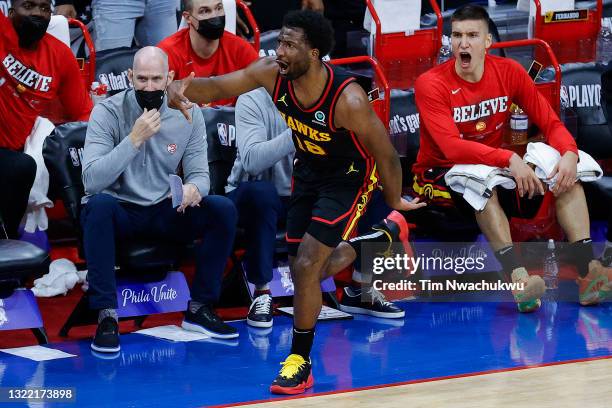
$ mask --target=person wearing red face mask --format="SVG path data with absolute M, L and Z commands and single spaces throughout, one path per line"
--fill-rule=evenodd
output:
M 247 41 L 225 30 L 225 13 L 221 0 L 183 0 L 183 16 L 189 26 L 168 37 L 157 45 L 168 54 L 170 70 L 175 71 L 175 79 L 183 79 L 193 72 L 199 77 L 217 76 L 242 69 L 258 58 L 258 54 Z M 234 106 L 237 98 L 227 98 L 211 102 L 211 105 L 219 106 L 226 105 Z
M 6 233 L 0 229 L 0 237 L 17 238 L 17 229 L 27 205 L 28 197 L 36 172 L 36 164 L 32 158 L 22 152 L 27 138 L 31 133 L 38 116 L 46 117 L 57 123 L 87 119 L 93 106 L 83 84 L 76 60 L 67 46 L 46 32 L 51 16 L 51 0 L 14 0 L 7 17 L 0 13 L 0 192 L 0 214 Z M 61 107 L 61 114 L 57 110 L 58 102 Z

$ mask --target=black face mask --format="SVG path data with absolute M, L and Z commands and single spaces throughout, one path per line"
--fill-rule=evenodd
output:
M 197 32 L 202 36 L 210 40 L 215 40 L 220 38 L 223 34 L 225 26 L 225 16 L 212 17 L 214 18 L 197 20 L 198 22 Z
M 148 91 L 142 90 L 135 90 L 135 95 L 137 102 L 144 111 L 145 107 L 149 111 L 153 109 L 159 110 L 162 106 L 165 92 L 165 90 Z
M 13 18 L 13 24 L 18 36 L 20 48 L 31 48 L 39 42 L 45 34 L 49 24 L 50 20 L 39 16 L 21 16 Z

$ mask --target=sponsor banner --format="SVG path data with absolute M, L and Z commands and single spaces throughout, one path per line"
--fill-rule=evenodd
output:
M 119 317 L 125 317 L 184 311 L 186 310 L 190 295 L 189 289 L 183 273 L 174 271 L 168 273 L 165 279 L 157 282 L 141 282 L 129 280 L 124 280 L 118 283 L 117 288 L 118 304 L 118 308 L 117 312 Z
M 278 261 L 273 269 L 273 275 L 272 280 L 270 283 L 270 290 L 273 297 L 293 296 L 294 290 L 294 284 L 292 280 L 289 265 L 287 261 Z M 333 278 L 329 278 L 321 282 L 321 290 L 324 292 L 335 292 L 336 288 Z M 254 284 L 249 283 L 249 290 L 252 296 L 254 294 L 255 288 Z M 246 265 L 243 261 L 243 269 L 246 275 Z
M 32 291 L 28 289 L 16 289 L 9 298 L 0 299 L 0 330 L 11 330 L 43 327 L 43 323 L 36 299 Z

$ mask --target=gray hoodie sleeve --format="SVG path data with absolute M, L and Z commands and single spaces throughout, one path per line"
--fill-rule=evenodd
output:
M 135 148 L 129 137 L 125 137 L 120 143 L 115 146 L 115 139 L 120 139 L 120 132 L 118 118 L 104 103 L 99 103 L 93 109 L 89 120 L 84 148 L 82 178 L 85 190 L 89 194 L 96 194 L 112 185 L 124 171 L 137 154 L 139 150 Z
M 268 124 L 272 129 L 267 128 L 265 118 L 270 113 L 262 112 L 266 107 L 273 109 L 273 113 L 277 115 L 276 109 L 268 100 L 260 100 L 252 94 L 244 94 L 239 97 L 236 106 L 236 133 L 237 145 L 245 171 L 252 175 L 256 175 L 275 165 L 279 161 L 295 151 L 290 129 L 285 130 L 279 135 L 269 135 L 274 129 L 273 124 Z M 262 95 L 269 98 L 268 94 Z M 267 139 L 272 136 L 272 140 Z M 278 119 L 282 121 L 279 115 Z
M 207 136 L 205 122 L 201 110 L 197 107 L 192 108 L 192 117 L 193 129 L 189 141 L 182 159 L 184 175 L 184 183 L 191 183 L 197 186 L 201 196 L 204 197 L 208 195 L 210 187 L 208 160 L 207 151 Z

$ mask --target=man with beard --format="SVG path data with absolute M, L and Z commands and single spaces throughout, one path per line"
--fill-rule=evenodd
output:
M 46 117 L 56 123 L 71 121 L 87 120 L 92 107 L 91 101 L 84 87 L 76 60 L 67 46 L 46 32 L 51 16 L 51 0 L 14 0 L 7 17 L 0 13 L 0 113 L 0 198 L 0 220 L 4 219 L 6 235 L 16 240 L 19 223 L 26 209 L 29 194 L 36 172 L 36 164 L 30 156 L 22 153 L 26 139 L 32 132 L 37 116 Z M 4 232 L 0 228 L 0 237 L 4 238 Z M 58 113 L 58 102 L 63 112 Z
M 287 218 L 287 239 L 291 270 L 294 281 L 294 326 L 291 353 L 282 364 L 282 369 L 270 388 L 272 393 L 291 394 L 302 393 L 313 385 L 310 356 L 314 335 L 314 329 L 322 304 L 320 281 L 337 273 L 360 256 L 361 242 L 380 242 L 390 245 L 394 238 L 407 233 L 404 218 L 396 211 L 365 236 L 349 239 L 366 208 L 380 175 L 386 203 L 394 210 L 410 210 L 423 206 L 417 202 L 409 202 L 401 197 L 402 176 L 400 163 L 384 126 L 374 112 L 363 89 L 345 71 L 321 61 L 332 49 L 334 35 L 330 23 L 320 13 L 305 10 L 290 12 L 285 16 L 280 34 L 276 60 L 269 58 L 260 59 L 243 70 L 217 77 L 193 79 L 192 75 L 182 81 L 175 81 L 169 88 L 170 106 L 179 108 L 188 119 L 191 102 L 202 103 L 238 95 L 258 87 L 264 87 L 271 96 L 276 107 L 291 130 L 296 151 L 293 172 L 293 184 Z
M 157 47 L 144 47 L 135 54 L 133 68 L 127 75 L 134 86 L 101 102 L 93 109 L 87 132 L 83 158 L 83 180 L 86 193 L 86 204 L 81 215 L 85 253 L 88 267 L 89 299 L 91 308 L 98 311 L 98 328 L 91 347 L 95 351 L 112 353 L 120 350 L 117 317 L 117 300 L 115 278 L 115 248 L 118 243 L 140 238 L 187 243 L 195 241 L 196 272 L 191 289 L 191 298 L 182 325 L 183 329 L 201 332 L 215 338 L 228 339 L 238 337 L 236 329 L 226 324 L 216 315 L 212 306 L 219 299 L 222 274 L 233 244 L 237 216 L 235 208 L 229 199 L 219 196 L 207 196 L 209 188 L 206 135 L 203 116 L 199 108 L 193 108 L 193 123 L 187 123 L 178 112 L 165 106 L 165 88 L 172 79 L 172 71 L 168 72 L 167 55 Z M 184 180 L 182 203 L 175 210 L 169 197 L 170 189 L 167 174 L 175 174 L 182 170 Z
M 193 72 L 199 77 L 218 76 L 244 68 L 258 58 L 258 54 L 247 41 L 225 30 L 225 13 L 222 0 L 183 0 L 183 17 L 188 24 L 187 28 L 182 29 L 161 41 L 158 46 L 168 54 L 169 62 L 169 69 L 175 72 L 175 79 L 183 79 Z M 212 101 L 212 105 L 216 106 L 227 105 L 235 105 L 236 97 Z

